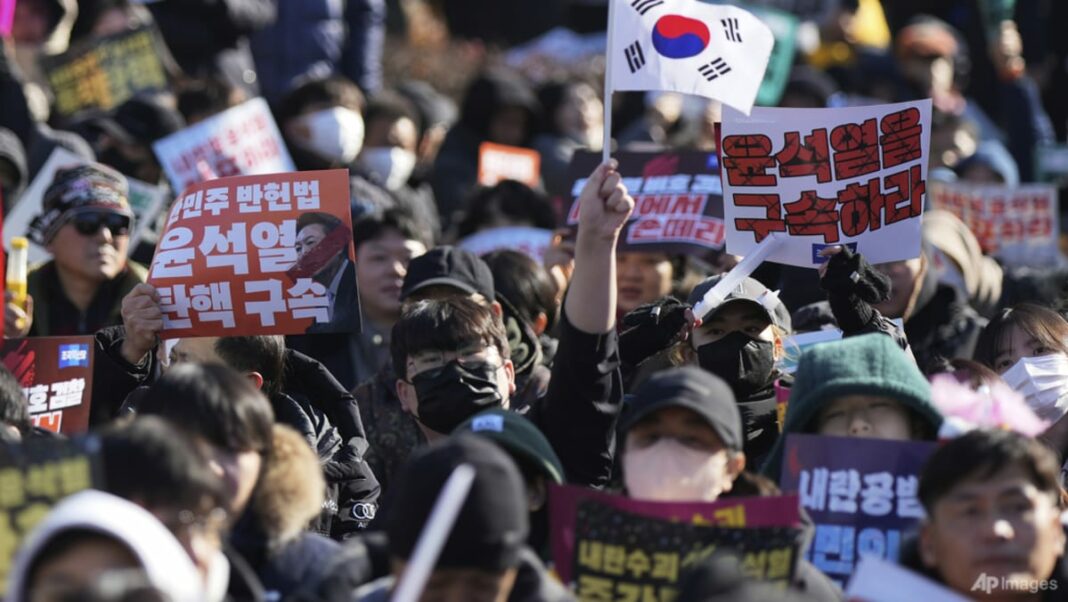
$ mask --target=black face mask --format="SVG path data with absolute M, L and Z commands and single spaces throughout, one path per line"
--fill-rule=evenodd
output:
M 467 418 L 485 409 L 503 406 L 503 399 L 498 387 L 497 372 L 499 366 L 485 362 L 466 362 L 453 361 L 439 368 L 426 371 L 412 378 L 417 397 L 419 421 L 429 429 L 442 434 L 449 434 Z
M 703 345 L 697 348 L 698 360 L 700 366 L 725 380 L 732 388 L 738 401 L 747 401 L 755 394 L 767 389 L 772 385 L 774 370 L 774 349 L 772 341 L 756 340 L 741 332 L 735 331 L 715 342 Z

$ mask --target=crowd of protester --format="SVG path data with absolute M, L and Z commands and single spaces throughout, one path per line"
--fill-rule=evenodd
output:
M 602 39 L 608 14 L 605 1 L 167 0 L 19 0 L 0 61 L 0 186 L 8 215 L 55 148 L 68 149 L 88 164 L 58 171 L 44 192 L 42 213 L 25 234 L 47 251 L 48 261 L 31 267 L 25 303 L 6 293 L 5 338 L 91 335 L 95 340 L 90 428 L 100 441 L 103 484 L 61 500 L 22 544 L 7 581 L 7 600 L 388 600 L 404 575 L 440 493 L 458 465 L 474 468 L 473 481 L 420 600 L 571 600 L 577 595 L 554 576 L 549 551 L 549 489 L 562 483 L 616 492 L 636 500 L 710 502 L 729 496 L 776 495 L 787 434 L 940 442 L 921 474 L 918 495 L 926 515 L 898 562 L 969 597 L 980 571 L 1061 584 L 1060 590 L 1025 593 L 1013 600 L 1068 600 L 1065 469 L 1068 449 L 1068 260 L 1037 266 L 1006 265 L 982 252 L 974 234 L 952 213 L 931 209 L 924 215 L 922 251 L 915 259 L 876 265 L 846 247 L 831 248 L 819 271 L 766 263 L 701 317 L 693 308 L 739 259 L 722 250 L 678 255 L 621 248 L 620 234 L 635 204 L 613 159 L 596 166 L 578 196 L 578 227 L 565 228 L 570 159 L 578 149 L 602 150 L 604 53 L 561 49 L 517 62 L 513 54 L 555 27 Z M 159 291 L 145 282 L 160 223 L 132 249 L 128 177 L 169 188 L 152 143 L 257 95 L 266 99 L 297 170 L 348 169 L 361 325 L 360 333 L 202 337 L 163 342 Z M 930 179 L 1015 185 L 1041 177 L 1034 149 L 1068 138 L 1068 2 L 992 0 L 789 2 L 751 2 L 793 11 L 803 20 L 795 61 L 778 107 L 829 108 L 932 98 Z M 145 25 L 159 29 L 174 85 L 134 97 L 108 111 L 60 117 L 39 66 L 42 59 L 87 41 Z M 715 150 L 719 103 L 670 93 L 616 93 L 611 136 L 616 150 Z M 1023 364 L 1040 366 L 1041 382 L 1027 382 L 1016 391 L 1052 426 L 1039 436 L 983 427 L 948 440 L 929 380 L 945 372 L 977 391 L 1000 387 L 1001 375 Z M 715 557 L 681 580 L 679 600 L 844 600 L 840 587 L 802 559 L 786 592 L 766 589 Z M 479 145 L 485 142 L 538 150 L 542 184 L 478 185 Z M 455 244 L 470 235 L 506 225 L 558 231 L 542 263 L 513 249 L 477 256 Z M 33 426 L 20 383 L 0 368 L 0 441 L 58 441 L 59 436 Z M 838 327 L 844 338 L 794 355 L 790 335 Z M 785 389 L 790 401 L 781 420 L 776 400 Z

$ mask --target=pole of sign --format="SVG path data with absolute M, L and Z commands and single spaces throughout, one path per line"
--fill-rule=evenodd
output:
M 453 472 L 443 487 L 427 520 L 422 533 L 411 555 L 411 559 L 402 575 L 392 598 L 392 602 L 415 602 L 419 600 L 441 552 L 467 497 L 476 475 L 474 468 L 467 464 L 461 464 Z
M 614 15 L 616 0 L 609 0 L 606 56 L 603 101 L 603 126 L 604 124 L 602 155 L 602 162 L 607 162 L 611 157 L 612 125 L 612 75 L 613 65 Z

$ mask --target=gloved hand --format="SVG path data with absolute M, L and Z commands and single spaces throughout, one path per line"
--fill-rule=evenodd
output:
M 826 248 L 822 253 L 830 259 L 820 268 L 821 280 L 821 288 L 828 292 L 828 300 L 839 327 L 846 335 L 859 332 L 868 327 L 876 315 L 876 311 L 870 306 L 890 298 L 891 284 L 888 277 L 875 269 L 861 254 L 852 252 L 848 246 Z
M 891 286 L 889 278 L 877 270 L 860 253 L 854 253 L 849 247 L 841 246 L 839 253 L 831 254 L 821 278 L 821 287 L 832 295 L 848 296 L 853 294 L 866 303 L 873 304 L 887 300 L 890 296 Z
M 687 339 L 696 321 L 691 306 L 669 296 L 637 308 L 625 315 L 622 320 L 622 330 L 620 334 L 619 345 L 621 360 L 625 366 L 636 367 L 654 355 L 676 343 Z

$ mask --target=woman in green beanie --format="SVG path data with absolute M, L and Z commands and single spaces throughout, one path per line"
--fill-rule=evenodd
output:
M 763 473 L 777 481 L 780 473 L 782 450 L 786 436 L 791 433 L 806 433 L 835 436 L 903 440 L 920 440 L 933 439 L 941 426 L 942 416 L 931 403 L 929 384 L 912 359 L 886 334 L 873 333 L 818 345 L 806 351 L 801 357 L 791 392 L 782 434 L 765 463 Z

